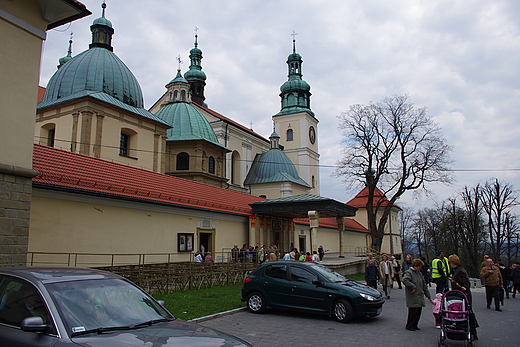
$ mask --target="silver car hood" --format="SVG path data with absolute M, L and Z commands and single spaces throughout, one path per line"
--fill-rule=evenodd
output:
M 209 347 L 217 347 L 215 346 L 229 347 L 234 346 L 247 347 L 252 346 L 244 341 L 230 335 L 181 320 L 156 324 L 152 326 L 138 329 L 111 331 L 99 334 L 95 333 L 85 335 L 77 336 L 72 339 L 76 344 L 86 347 L 118 347 L 141 346 L 159 347 L 178 346 L 188 347 L 192 346 Z

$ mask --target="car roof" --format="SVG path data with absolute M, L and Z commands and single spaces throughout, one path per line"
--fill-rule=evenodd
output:
M 272 264 L 277 264 L 296 265 L 301 265 L 311 267 L 316 265 L 320 265 L 322 264 L 317 264 L 313 262 L 305 262 L 301 261 L 285 260 L 287 261 L 279 260 L 281 261 L 267 262 L 266 262 L 261 265 L 266 266 Z
M 32 281 L 38 281 L 45 284 L 50 283 L 70 281 L 77 281 L 84 280 L 116 278 L 120 279 L 121 277 L 115 274 L 101 270 L 84 268 L 66 267 L 13 267 L 9 268 L 0 268 L 0 275 L 10 275 L 20 277 Z

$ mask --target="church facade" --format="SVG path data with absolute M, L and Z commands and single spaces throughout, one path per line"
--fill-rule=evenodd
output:
M 92 41 L 89 49 L 73 57 L 69 54 L 60 60 L 59 68 L 49 81 L 43 99 L 37 104 L 34 167 L 43 174 L 34 179 L 35 193 L 29 244 L 29 256 L 32 261 L 43 254 L 54 254 L 58 263 L 59 254 L 71 253 L 136 254 L 168 254 L 168 261 L 185 261 L 202 246 L 206 251 L 223 252 L 235 243 L 254 246 L 274 245 L 285 251 L 293 244 L 307 251 L 315 250 L 320 243 L 325 243 L 331 253 L 366 247 L 369 243 L 368 231 L 355 216 L 356 207 L 329 201 L 319 196 L 318 120 L 310 107 L 310 85 L 302 79 L 302 57 L 296 51 L 295 40 L 287 61 L 288 79 L 280 88 L 281 110 L 272 117 L 274 130 L 269 139 L 209 108 L 205 102 L 206 75 L 202 70 L 202 54 L 196 35 L 194 48 L 190 52 L 190 68 L 183 75 L 179 69 L 173 79 L 165 85 L 166 91 L 149 110 L 143 108 L 142 91 L 134 75 L 112 51 L 113 24 L 106 18 L 104 3 L 103 12 L 91 25 Z M 305 211 L 293 215 L 285 213 L 254 213 L 254 204 L 287 199 L 292 204 L 299 204 L 298 197 L 305 197 L 307 203 L 314 201 L 317 206 L 325 201 L 334 205 L 334 210 L 324 209 L 322 218 L 309 219 Z

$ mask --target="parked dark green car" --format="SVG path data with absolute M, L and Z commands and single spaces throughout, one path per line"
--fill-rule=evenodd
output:
M 310 310 L 332 316 L 339 322 L 350 322 L 354 316 L 367 316 L 374 317 L 380 314 L 385 301 L 383 296 L 379 291 L 354 281 L 347 279 L 339 273 L 333 271 L 322 265 L 310 262 L 288 261 L 265 262 L 244 280 L 241 300 L 246 302 L 249 310 L 254 313 L 263 313 L 267 306 L 285 308 Z

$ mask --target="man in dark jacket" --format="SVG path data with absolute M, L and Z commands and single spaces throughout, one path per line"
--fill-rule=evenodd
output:
M 372 287 L 377 290 L 377 283 L 379 280 L 381 276 L 378 268 L 375 264 L 373 259 L 368 259 L 368 264 L 365 271 L 365 280 L 368 286 Z

